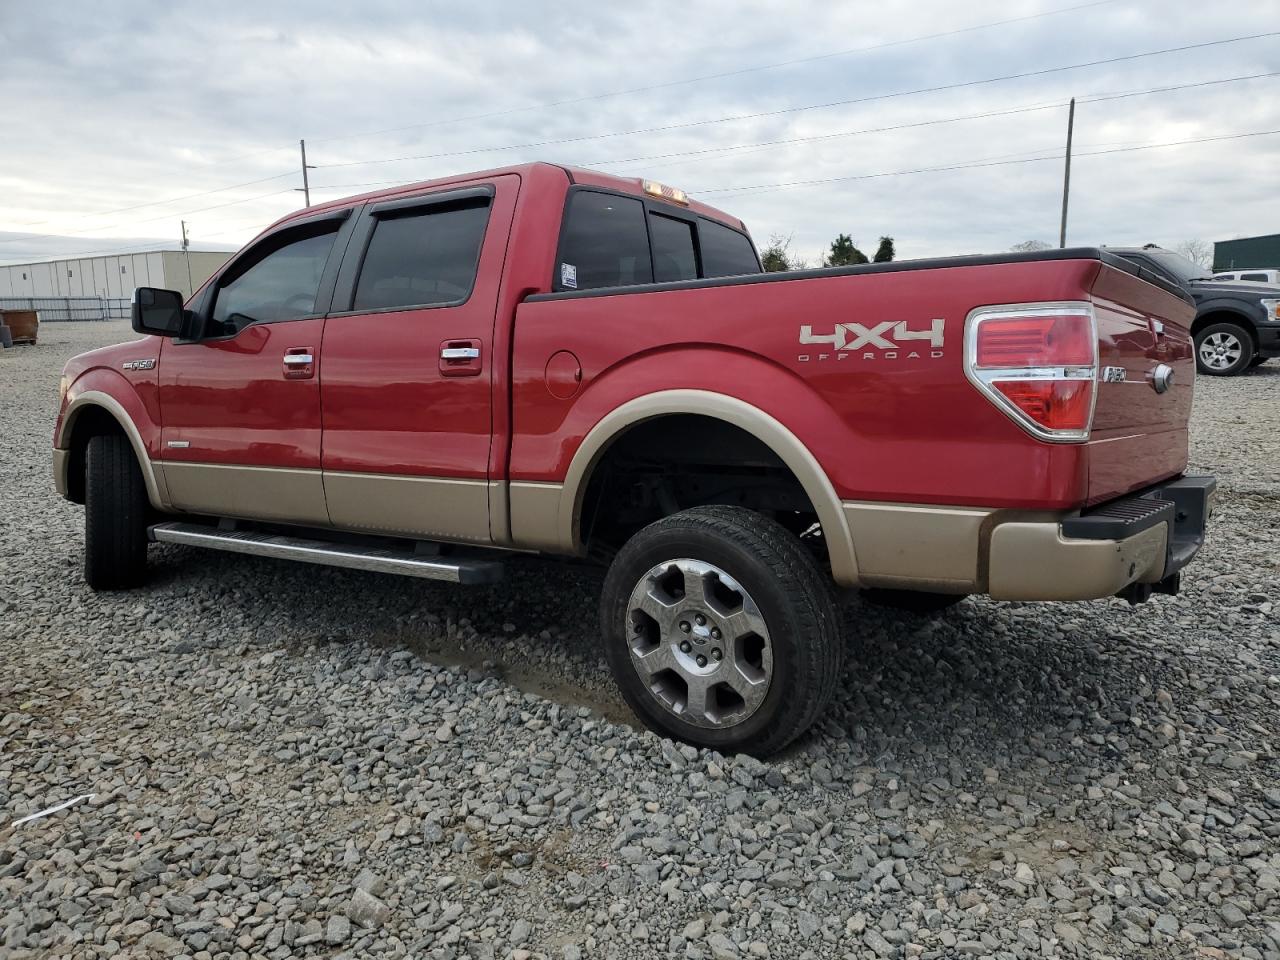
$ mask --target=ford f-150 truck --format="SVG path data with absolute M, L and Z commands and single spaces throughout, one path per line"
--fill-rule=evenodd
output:
M 600 608 L 602 647 L 626 701 L 656 731 L 721 750 L 776 751 L 806 729 L 823 709 L 840 674 L 843 642 L 835 588 L 858 588 L 872 601 L 924 611 L 975 593 L 1008 600 L 1076 600 L 1177 591 L 1180 571 L 1201 546 L 1215 481 L 1184 475 L 1194 374 L 1189 297 L 1100 249 L 1075 249 L 765 274 L 743 223 L 668 186 L 546 164 L 532 164 L 407 186 L 301 210 L 264 231 L 191 297 L 144 287 L 134 293 L 133 326 L 144 338 L 82 355 L 66 364 L 53 453 L 57 490 L 86 509 L 85 578 L 93 589 L 134 587 L 144 581 L 147 543 L 159 541 L 466 583 L 495 581 L 512 551 L 574 556 L 608 565 Z

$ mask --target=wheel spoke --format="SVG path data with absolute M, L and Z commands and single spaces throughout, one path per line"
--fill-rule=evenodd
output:
M 708 704 L 711 698 L 710 694 L 712 683 L 708 677 L 691 677 L 687 679 L 688 687 L 685 709 L 686 716 L 691 722 L 700 723 L 705 723 L 711 719 L 708 715 Z
M 684 605 L 703 610 L 707 609 L 707 599 L 705 575 L 697 571 L 687 569 L 682 571 L 684 575 L 684 590 L 685 594 L 682 601 Z
M 745 604 L 742 608 L 720 621 L 723 625 L 726 640 L 731 641 L 749 634 L 765 635 L 767 631 L 763 618 L 754 607 L 753 603 L 750 608 Z
M 634 608 L 642 611 L 650 616 L 658 623 L 664 634 L 668 631 L 674 621 L 678 606 L 678 601 L 669 603 L 659 595 L 654 587 L 651 585 L 634 600 Z
M 664 670 L 676 669 L 677 665 L 668 645 L 661 644 L 646 653 L 640 654 L 632 647 L 632 660 L 638 672 L 647 679 L 651 678 Z

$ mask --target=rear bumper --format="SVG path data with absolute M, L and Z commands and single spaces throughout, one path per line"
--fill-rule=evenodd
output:
M 997 599 L 1050 600 L 1078 600 L 1099 598 L 1121 593 L 1136 601 L 1144 599 L 1152 592 L 1131 585 L 1158 585 L 1165 592 L 1177 592 L 1176 574 L 1200 551 L 1217 486 L 1213 477 L 1184 477 L 1108 503 L 1057 523 L 1005 523 L 994 528 L 990 541 L 989 595 Z
M 1153 591 L 1176 592 L 1178 573 L 1199 551 L 1217 487 L 1213 477 L 1182 477 L 1075 515 L 1021 514 L 1009 511 L 859 504 L 845 504 L 858 562 L 860 586 L 890 587 L 949 593 L 984 593 L 1001 600 L 1090 600 L 1123 594 L 1136 602 Z

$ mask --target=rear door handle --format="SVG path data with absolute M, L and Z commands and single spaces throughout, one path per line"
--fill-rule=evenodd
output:
M 482 369 L 481 341 L 477 339 L 457 339 L 444 341 L 440 344 L 439 359 L 439 370 L 442 375 L 448 377 L 463 377 L 479 375 Z
M 283 374 L 286 379 L 309 379 L 314 376 L 315 364 L 314 354 L 311 347 L 302 346 L 287 348 L 283 357 Z

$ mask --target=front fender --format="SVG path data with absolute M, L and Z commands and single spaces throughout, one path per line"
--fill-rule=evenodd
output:
M 69 388 L 55 433 L 55 485 L 64 496 L 68 488 L 67 472 L 70 467 L 77 438 L 76 428 L 82 417 L 91 409 L 101 410 L 112 417 L 129 440 L 142 472 L 151 506 L 159 510 L 170 510 L 168 494 L 162 473 L 154 468 L 153 460 L 157 457 L 160 440 L 160 428 L 129 381 L 113 371 L 98 367 L 81 374 Z

